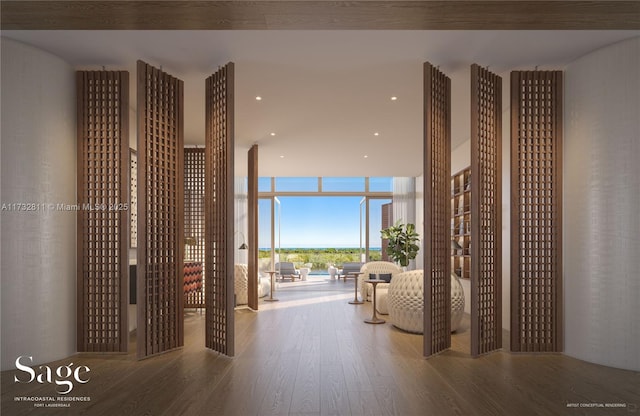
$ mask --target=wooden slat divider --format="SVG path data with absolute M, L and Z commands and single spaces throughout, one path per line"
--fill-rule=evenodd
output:
M 183 315 L 184 301 L 183 290 L 183 223 L 184 209 L 183 192 L 184 188 L 183 155 L 183 82 L 139 60 L 137 65 L 138 117 L 138 237 L 137 260 L 137 352 L 138 358 L 144 358 L 180 347 L 184 343 Z
M 247 237 L 248 241 L 248 274 L 251 278 L 248 281 L 248 306 L 254 310 L 258 310 L 258 296 L 257 277 L 259 272 L 258 263 L 258 175 L 258 145 L 253 145 L 248 152 L 248 233 Z
M 562 146 L 563 76 L 562 71 L 512 71 L 511 76 L 511 306 L 511 350 L 518 352 L 558 352 L 563 350 L 562 305 Z
M 501 225 L 502 183 L 501 179 L 502 81 L 500 77 L 475 64 L 471 68 L 471 242 L 471 355 L 475 356 L 499 349 L 502 345 L 502 255 L 501 251 L 502 229 Z
M 451 281 L 450 249 L 451 245 L 450 215 L 450 189 L 451 185 L 450 174 L 451 152 L 451 100 L 450 79 L 427 61 L 424 65 L 424 158 L 425 162 L 424 171 L 424 230 L 423 234 L 424 250 L 424 355 L 428 357 L 451 347 L 451 299 L 450 295 Z
M 78 151 L 77 170 L 77 234 L 77 348 L 79 352 L 126 352 L 128 344 L 127 306 L 128 302 L 128 233 L 129 123 L 129 77 L 127 71 L 77 71 L 77 147 Z
M 206 347 L 229 356 L 234 356 L 234 129 L 234 63 L 229 63 L 206 79 L 205 102 L 205 211 L 205 262 L 207 266 L 207 279 L 205 291 L 206 317 L 205 343 Z
M 184 221 L 185 259 L 201 263 L 203 267 L 202 275 L 205 286 L 206 284 L 205 241 L 205 201 L 204 197 L 205 187 L 205 153 L 204 148 L 184 148 Z M 204 308 L 204 290 L 196 290 L 185 293 L 184 308 Z M 193 239 L 191 242 L 186 239 Z

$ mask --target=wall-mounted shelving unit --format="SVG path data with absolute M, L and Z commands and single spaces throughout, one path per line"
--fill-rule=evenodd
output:
M 460 277 L 469 279 L 471 271 L 471 196 L 471 167 L 467 167 L 453 175 L 451 179 L 451 235 L 453 240 L 458 243 L 461 249 L 454 248 L 452 243 L 451 256 L 451 271 Z

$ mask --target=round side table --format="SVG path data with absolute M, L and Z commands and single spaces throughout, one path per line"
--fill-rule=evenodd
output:
M 377 284 L 385 282 L 385 280 L 377 279 L 368 279 L 364 282 L 372 284 L 373 288 L 373 313 L 371 319 L 365 319 L 364 323 L 365 322 L 371 324 L 381 324 L 386 322 L 385 320 L 377 317 L 376 308 L 376 288 Z
M 357 291 L 357 284 L 358 276 L 363 273 L 361 272 L 351 272 L 347 275 L 352 275 L 354 278 L 355 283 L 354 286 L 354 300 L 347 303 L 352 304 L 362 304 L 365 302 L 363 301 L 358 300 Z
M 270 297 L 267 299 L 263 299 L 266 301 L 270 302 L 279 301 L 279 299 L 273 298 L 273 294 L 275 282 L 274 281 L 274 276 L 276 273 L 276 271 L 268 271 L 266 272 L 270 274 L 271 287 L 270 288 Z

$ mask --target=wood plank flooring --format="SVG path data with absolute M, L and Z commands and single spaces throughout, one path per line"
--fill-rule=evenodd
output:
M 70 363 L 89 366 L 91 379 L 86 385 L 75 384 L 71 396 L 90 397 L 90 402 L 72 402 L 70 408 L 35 408 L 32 402 L 17 402 L 15 396 L 56 396 L 55 385 L 14 383 L 13 375 L 26 376 L 16 371 L 2 371 L 2 415 L 240 415 L 401 415 L 615 415 L 640 414 L 640 373 L 609 368 L 584 362 L 560 354 L 546 355 L 513 354 L 503 351 L 472 359 L 469 355 L 469 323 L 467 318 L 458 334 L 453 335 L 452 349 L 429 359 L 422 358 L 422 336 L 402 332 L 389 324 L 369 325 L 362 321 L 371 316 L 371 304 L 351 305 L 346 303 L 353 298 L 353 280 L 333 282 L 310 282 L 282 283 L 274 296 L 281 300 L 270 304 L 261 299 L 259 313 L 243 309 L 236 310 L 236 358 L 226 357 L 204 349 L 204 315 L 190 309 L 185 315 L 185 348 L 142 361 L 135 360 L 135 339 L 130 343 L 130 354 L 78 355 L 49 364 L 53 367 Z M 567 403 L 624 404 L 623 408 L 567 407 Z

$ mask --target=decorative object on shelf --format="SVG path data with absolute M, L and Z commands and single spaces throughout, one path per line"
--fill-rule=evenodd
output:
M 409 223 L 403 225 L 399 219 L 394 225 L 381 231 L 381 235 L 382 239 L 386 239 L 390 242 L 387 248 L 387 254 L 402 267 L 408 267 L 409 261 L 415 259 L 419 250 L 417 243 L 419 240 L 419 235 L 415 230 L 415 224 Z

